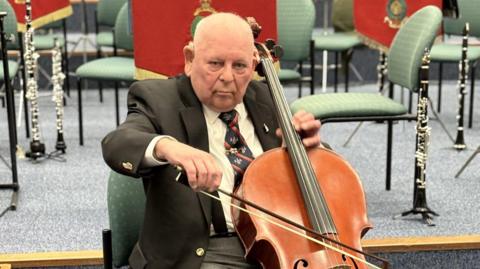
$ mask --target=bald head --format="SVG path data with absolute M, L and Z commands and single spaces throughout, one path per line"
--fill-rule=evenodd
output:
M 207 44 L 212 40 L 231 38 L 239 42 L 251 44 L 253 50 L 254 42 L 252 31 L 249 24 L 240 16 L 230 13 L 215 13 L 202 19 L 197 25 L 193 41 L 194 47 L 198 47 Z
M 229 13 L 216 13 L 201 20 L 197 26 L 193 42 L 188 45 L 184 48 L 185 66 L 185 74 L 190 77 L 193 89 L 198 98 L 204 105 L 217 112 L 223 112 L 232 110 L 235 106 L 241 102 L 251 79 L 257 62 L 258 55 L 254 45 L 254 40 L 252 32 L 248 23 L 239 16 Z

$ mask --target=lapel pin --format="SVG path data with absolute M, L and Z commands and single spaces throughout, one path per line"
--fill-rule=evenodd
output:
M 263 126 L 265 133 L 269 133 L 269 129 L 267 125 L 264 123 Z

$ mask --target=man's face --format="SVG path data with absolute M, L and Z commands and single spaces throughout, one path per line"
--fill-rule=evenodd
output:
M 187 75 L 191 78 L 193 88 L 197 96 L 202 103 L 214 111 L 221 112 L 232 110 L 236 105 L 242 101 L 247 87 L 252 77 L 255 66 L 253 42 L 233 33 L 229 33 L 223 35 L 218 34 L 207 34 L 201 41 L 196 43 L 193 49 L 193 58 L 191 59 L 187 56 L 188 52 L 185 52 L 186 64 L 185 70 Z

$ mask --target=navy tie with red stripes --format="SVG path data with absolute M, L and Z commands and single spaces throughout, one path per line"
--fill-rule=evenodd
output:
M 227 126 L 227 131 L 225 137 L 224 145 L 226 150 L 226 154 L 233 168 L 234 172 L 235 182 L 235 186 L 238 186 L 241 182 L 244 173 L 248 165 L 252 162 L 254 158 L 252 153 L 248 147 L 243 137 L 240 133 L 238 125 L 238 121 L 239 115 L 236 110 L 232 110 L 227 112 L 222 112 L 219 117 Z

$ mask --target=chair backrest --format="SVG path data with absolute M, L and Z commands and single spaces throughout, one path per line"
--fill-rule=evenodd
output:
M 133 51 L 133 36 L 129 28 L 129 14 L 128 3 L 124 3 L 118 14 L 116 19 L 114 28 L 115 32 L 115 43 L 117 48 L 124 49 L 129 51 Z
M 277 20 L 278 44 L 284 48 L 284 54 L 281 59 L 287 61 L 299 61 L 308 59 L 309 56 L 310 42 L 313 30 L 315 18 L 315 8 L 312 0 L 277 0 Z
M 444 32 L 447 34 L 458 35 L 462 35 L 463 29 L 467 21 L 470 25 L 470 30 L 469 34 L 472 36 L 480 37 L 480 2 L 476 0 L 457 0 L 458 7 L 459 11 L 459 19 L 447 18 L 444 19 Z
M 145 201 L 145 197 L 142 180 L 133 178 L 111 171 L 108 181 L 107 200 L 110 228 L 112 232 L 112 254 L 113 264 L 118 267 L 128 264 L 128 258 L 135 244 L 138 240 L 140 230 L 143 223 Z
M 100 0 L 97 4 L 97 23 L 102 26 L 105 26 L 114 27 L 115 23 L 118 13 L 123 6 L 128 0 Z
M 394 38 L 388 54 L 388 61 L 387 65 L 388 71 L 388 77 L 390 81 L 414 91 L 418 90 L 419 82 L 419 72 L 423 56 L 426 48 L 430 48 L 438 32 L 442 19 L 442 13 L 439 8 L 432 6 L 426 6 L 413 14 L 397 33 Z
M 12 36 L 15 40 L 15 42 L 11 42 L 10 41 L 6 48 L 14 48 L 18 47 L 14 44 L 18 44 L 17 24 L 17 20 L 16 15 L 12 7 L 7 0 L 0 0 L 0 10 L 2 11 L 6 11 L 7 15 L 4 19 L 4 30 L 7 35 L 8 36 Z

